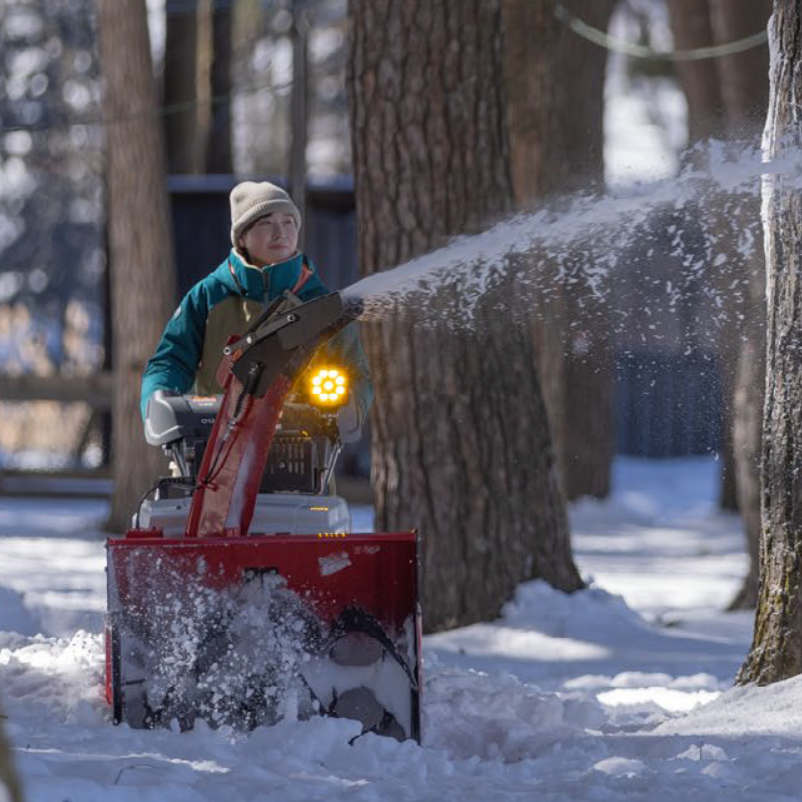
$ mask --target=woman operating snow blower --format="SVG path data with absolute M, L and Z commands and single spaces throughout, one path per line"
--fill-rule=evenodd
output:
M 341 442 L 357 436 L 372 392 L 353 322 L 359 312 L 335 292 L 327 292 L 309 261 L 296 250 L 300 215 L 287 194 L 272 184 L 245 182 L 231 192 L 233 250 L 225 262 L 188 292 L 170 321 L 143 378 L 142 399 L 146 440 L 165 449 L 173 461 L 173 476 L 161 478 L 136 511 L 134 526 L 122 537 L 108 539 L 106 689 L 114 721 L 147 728 L 178 722 L 183 730 L 197 719 L 249 729 L 290 716 L 306 717 L 316 713 L 356 719 L 366 732 L 420 739 L 420 614 L 418 604 L 418 544 L 416 532 L 352 534 L 347 504 L 327 490 Z M 192 385 L 207 396 L 183 395 Z
M 141 412 L 145 419 L 149 400 L 158 389 L 181 394 L 193 390 L 200 395 L 220 394 L 222 390 L 215 376 L 224 346 L 229 335 L 243 333 L 266 306 L 288 290 L 304 302 L 330 292 L 322 282 L 314 265 L 297 247 L 302 215 L 284 189 L 268 182 L 245 181 L 234 187 L 230 194 L 232 248 L 228 256 L 216 269 L 190 289 L 167 324 L 156 350 L 145 368 L 141 390 Z M 372 399 L 372 390 L 367 363 L 355 323 L 349 325 L 322 348 L 315 361 L 344 365 L 350 376 L 350 401 L 338 411 L 337 422 L 342 442 L 347 443 L 358 439 Z

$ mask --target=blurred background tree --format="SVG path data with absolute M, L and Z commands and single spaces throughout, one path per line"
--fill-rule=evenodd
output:
M 138 500 L 166 467 L 160 451 L 147 445 L 141 435 L 140 390 L 142 372 L 175 305 L 176 292 L 170 216 L 165 178 L 165 146 L 159 118 L 144 0 L 130 0 L 121 6 L 114 0 L 98 0 L 98 21 L 106 119 L 109 260 L 113 382 L 112 423 L 113 492 L 109 528 L 117 532 L 127 529 Z
M 104 356 L 104 213 L 102 129 L 98 124 L 100 92 L 90 0 L 71 3 L 0 2 L 0 122 L 0 356 L 5 374 L 86 375 L 100 369 Z M 0 418 L 6 423 L 0 435 L 0 466 L 12 452 L 24 463 L 38 450 L 46 464 L 58 464 L 66 443 L 63 432 L 83 428 L 91 412 L 83 405 L 38 404 L 31 406 L 1 403 Z M 96 444 L 84 456 L 94 465 L 102 459 Z
M 761 230 L 755 229 L 756 241 L 748 251 L 742 247 L 741 235 L 760 214 L 760 200 L 756 195 L 736 197 L 722 191 L 707 215 L 709 237 L 727 260 L 727 269 L 720 272 L 719 289 L 730 319 L 743 321 L 739 338 L 726 327 L 712 333 L 718 357 L 718 368 L 724 397 L 722 427 L 723 461 L 721 503 L 726 508 L 739 510 L 744 522 L 750 565 L 744 584 L 731 605 L 735 608 L 752 608 L 757 602 L 759 564 L 761 427 L 765 380 L 765 267 Z M 687 101 L 689 143 L 693 146 L 711 138 L 734 143 L 754 140 L 763 127 L 768 103 L 768 45 L 714 59 L 678 62 L 677 75 Z M 667 0 L 676 47 L 683 50 L 738 41 L 766 27 L 771 11 L 771 0 Z M 701 159 L 705 151 L 698 148 L 694 158 Z M 740 285 L 739 292 L 732 292 L 733 281 Z

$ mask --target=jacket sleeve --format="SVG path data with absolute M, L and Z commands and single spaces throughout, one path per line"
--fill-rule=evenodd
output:
M 166 325 L 155 352 L 146 365 L 142 379 L 140 405 L 142 416 L 144 420 L 149 398 L 158 389 L 169 390 L 184 393 L 190 390 L 194 382 L 198 364 L 201 358 L 208 310 L 208 302 L 205 291 L 199 284 L 187 293 Z

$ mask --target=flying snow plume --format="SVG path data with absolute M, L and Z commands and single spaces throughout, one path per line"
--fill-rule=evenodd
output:
M 731 321 L 732 307 L 728 294 L 740 304 L 747 279 L 743 266 L 760 253 L 762 231 L 759 212 L 760 180 L 768 172 L 802 176 L 796 163 L 762 163 L 760 149 L 753 143 L 709 142 L 690 151 L 680 176 L 600 196 L 577 195 L 561 201 L 556 207 L 517 215 L 481 233 L 456 237 L 446 246 L 388 270 L 372 274 L 343 290 L 344 300 L 361 304 L 361 320 L 375 320 L 414 304 L 427 317 L 425 309 L 445 284 L 458 290 L 460 324 L 471 323 L 472 313 L 489 288 L 505 280 L 516 295 L 526 298 L 533 313 L 566 288 L 603 303 L 617 326 L 631 325 L 628 319 L 633 297 L 627 289 L 620 298 L 619 286 L 648 286 L 652 307 L 649 314 L 672 314 L 692 295 L 704 302 L 692 314 L 706 316 L 708 325 L 720 326 Z

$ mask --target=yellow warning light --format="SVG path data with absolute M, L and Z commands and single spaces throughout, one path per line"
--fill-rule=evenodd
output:
M 309 394 L 311 402 L 317 405 L 327 407 L 334 407 L 342 405 L 347 401 L 348 381 L 347 375 L 342 369 L 334 367 L 315 368 L 309 381 Z

